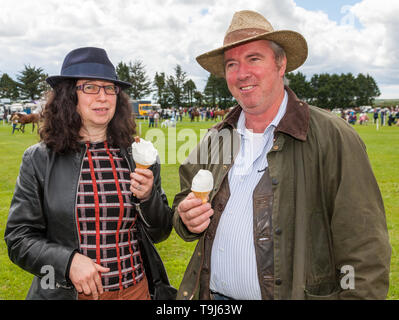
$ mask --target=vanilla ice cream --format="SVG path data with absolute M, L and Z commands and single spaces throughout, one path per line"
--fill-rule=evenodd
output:
M 158 152 L 150 141 L 147 141 L 141 138 L 136 137 L 134 142 L 132 144 L 132 151 L 133 159 L 135 162 L 137 167 L 140 168 L 147 168 L 156 162 L 157 156 L 158 156 Z
M 197 198 L 201 198 L 203 203 L 206 203 L 210 192 L 213 188 L 214 180 L 213 182 L 213 177 L 212 173 L 208 170 L 206 170 L 200 169 L 196 175 L 194 177 L 192 181 L 192 185 L 191 189 Z

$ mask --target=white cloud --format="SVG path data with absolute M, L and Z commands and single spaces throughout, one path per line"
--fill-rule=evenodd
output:
M 293 0 L 237 0 L 233 2 L 226 0 L 211 1 L 179 0 L 115 0 L 111 1 L 95 0 L 43 0 L 39 1 L 7 0 L 0 0 L 0 72 L 5 72 L 14 77 L 27 63 L 42 68 L 49 74 L 58 74 L 64 57 L 72 49 L 84 46 L 95 46 L 104 47 L 115 65 L 120 61 L 142 60 L 146 66 L 148 74 L 152 79 L 156 71 L 172 75 L 175 64 L 180 64 L 201 90 L 204 85 L 208 74 L 194 61 L 197 55 L 221 46 L 225 32 L 235 11 L 246 9 L 256 10 L 264 15 L 276 29 L 290 29 L 302 33 L 308 41 L 309 49 L 309 59 L 299 70 L 310 77 L 313 73 L 332 72 L 368 73 L 376 79 L 384 95 L 384 87 L 391 95 L 395 84 L 399 83 L 398 71 L 399 67 L 399 38 L 397 17 L 399 13 L 399 1 L 379 0 L 364 0 L 343 13 L 343 19 L 339 22 L 331 21 L 325 13 L 306 10 L 296 5 Z M 358 25 L 346 24 L 342 26 L 341 22 L 351 22 L 355 18 Z

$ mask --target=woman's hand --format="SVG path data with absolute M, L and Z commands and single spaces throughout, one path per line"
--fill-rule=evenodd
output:
M 97 300 L 100 294 L 104 292 L 102 285 L 100 276 L 98 272 L 109 272 L 111 268 L 106 268 L 99 265 L 95 263 L 91 259 L 84 255 L 76 253 L 72 259 L 71 265 L 70 267 L 69 278 L 73 284 L 78 293 L 83 293 L 86 295 L 92 295 L 94 300 Z
M 148 169 L 142 169 L 136 168 L 134 172 L 130 174 L 131 180 L 130 191 L 135 195 L 137 199 L 144 201 L 149 199 L 152 191 L 154 179 L 153 172 Z

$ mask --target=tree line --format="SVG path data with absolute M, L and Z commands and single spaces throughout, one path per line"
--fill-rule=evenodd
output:
M 186 106 L 184 107 L 201 106 L 205 106 L 226 108 L 234 104 L 232 96 L 228 90 L 225 80 L 209 75 L 206 86 L 202 92 L 198 90 L 194 81 L 190 79 L 180 65 L 176 65 L 172 75 L 168 75 L 163 72 L 156 72 L 152 82 L 147 75 L 144 64 L 139 60 L 134 60 L 136 61 L 127 63 L 121 62 L 116 66 L 116 71 L 120 80 L 130 82 L 133 86 L 127 90 L 132 99 L 139 100 L 144 98 L 152 94 L 156 103 L 160 104 L 162 108 Z
M 180 65 L 176 65 L 171 76 L 161 72 L 156 72 L 154 77 L 151 81 L 141 60 L 136 60 L 126 63 L 122 61 L 118 63 L 116 70 L 119 80 L 131 82 L 132 86 L 126 91 L 132 99 L 139 100 L 152 97 L 154 102 L 160 104 L 162 108 L 201 106 L 226 109 L 236 104 L 235 100 L 228 89 L 225 79 L 209 75 L 203 91 L 198 90 L 194 81 L 190 79 Z M 348 108 L 365 105 L 373 105 L 375 98 L 381 94 L 374 79 L 369 75 L 359 74 L 355 77 L 352 73 L 342 74 L 316 74 L 308 81 L 302 72 L 285 74 L 289 86 L 299 98 L 313 105 L 329 109 L 338 108 Z M 8 98 L 12 100 L 25 99 L 35 100 L 41 98 L 50 88 L 45 81 L 47 75 L 43 69 L 25 65 L 14 81 L 8 74 L 3 73 L 0 78 L 0 98 Z
M 24 69 L 17 74 L 17 80 L 12 79 L 7 73 L 3 73 L 0 78 L 0 98 L 8 98 L 11 100 L 25 99 L 34 100 L 39 99 L 50 88 L 45 80 L 48 76 L 43 70 L 42 68 L 37 68 L 29 65 L 25 65 Z
M 356 77 L 351 73 L 343 74 L 314 74 L 308 82 L 306 76 L 300 72 L 296 73 L 288 73 L 286 77 L 289 83 L 289 87 L 295 92 L 299 99 L 306 101 L 310 104 L 324 108 L 332 109 L 337 108 L 352 108 L 360 106 L 372 106 L 376 97 L 380 96 L 380 91 L 374 79 L 369 75 L 358 74 Z
M 147 74 L 145 66 L 141 60 L 137 60 L 126 63 L 122 61 L 118 63 L 116 70 L 119 80 L 130 82 L 133 86 L 125 91 L 133 100 L 141 100 L 147 98 L 152 97 L 156 103 L 160 104 L 162 108 L 177 107 L 205 106 L 216 107 L 220 106 L 226 108 L 233 105 L 233 98 L 227 88 L 225 80 L 210 75 L 203 91 L 198 90 L 194 81 L 190 79 L 180 65 L 176 65 L 172 75 L 168 75 L 163 72 L 156 72 L 153 80 L 151 81 Z M 48 76 L 43 69 L 25 65 L 23 70 L 19 72 L 15 80 L 10 77 L 7 73 L 3 73 L 0 78 L 0 98 L 8 98 L 14 101 L 21 99 L 36 100 L 44 97 L 45 93 L 50 89 L 49 85 L 44 81 Z

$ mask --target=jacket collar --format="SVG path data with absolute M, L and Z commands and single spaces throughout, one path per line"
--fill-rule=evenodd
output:
M 310 115 L 309 108 L 308 104 L 298 99 L 295 94 L 289 87 L 285 86 L 288 96 L 288 100 L 286 112 L 284 116 L 279 123 L 274 133 L 280 132 L 285 133 L 297 139 L 302 141 L 306 141 L 307 134 L 309 127 L 309 123 Z M 225 119 L 213 127 L 215 129 L 219 131 L 228 126 L 232 127 L 233 129 L 237 129 L 237 123 L 242 110 L 241 106 L 237 105 L 228 114 Z

